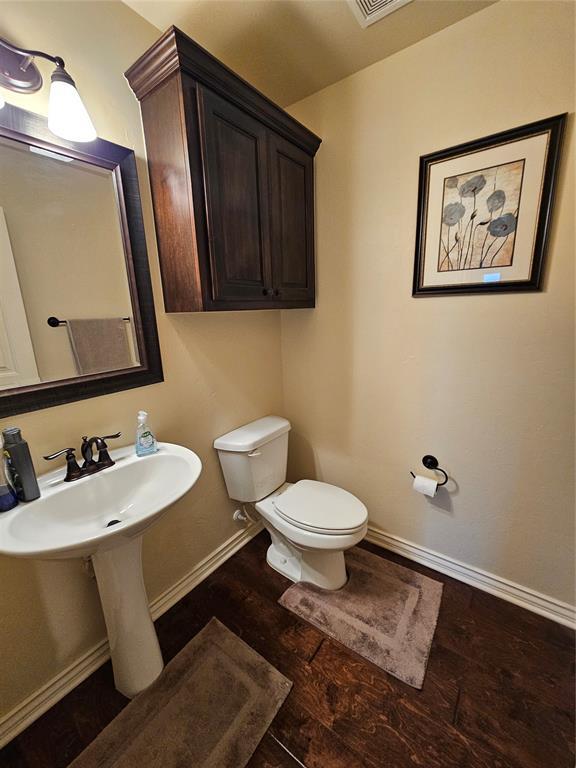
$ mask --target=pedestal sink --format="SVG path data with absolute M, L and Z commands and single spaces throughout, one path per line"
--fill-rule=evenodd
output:
M 195 453 L 178 445 L 160 443 L 158 453 L 144 457 L 136 457 L 133 445 L 110 452 L 115 466 L 71 483 L 65 483 L 63 469 L 42 476 L 39 481 L 42 496 L 34 502 L 20 505 L 10 512 L 0 514 L 0 553 L 10 556 L 43 559 L 64 559 L 90 556 L 93 562 L 108 634 L 116 688 L 130 698 L 152 683 L 164 668 L 155 630 L 150 616 L 142 572 L 141 554 L 142 534 L 172 504 L 188 492 L 198 479 L 202 468 L 201 461 Z

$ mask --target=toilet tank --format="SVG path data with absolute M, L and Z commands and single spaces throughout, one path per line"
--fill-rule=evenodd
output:
M 218 453 L 229 496 L 234 500 L 246 502 L 256 502 L 266 497 L 283 484 L 286 479 L 288 444 L 288 433 L 291 427 L 290 422 L 282 417 L 267 416 L 236 429 L 216 439 L 213 444 Z

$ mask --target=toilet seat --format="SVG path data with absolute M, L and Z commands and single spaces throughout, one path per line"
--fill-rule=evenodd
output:
M 298 528 L 324 534 L 341 534 L 354 533 L 363 527 L 367 520 L 367 510 L 360 500 L 345 490 L 336 486 L 321 482 L 309 480 L 301 480 L 289 487 L 286 491 L 275 497 L 272 501 L 275 512 L 286 521 Z

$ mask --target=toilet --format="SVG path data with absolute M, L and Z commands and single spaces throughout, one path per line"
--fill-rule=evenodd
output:
M 267 561 L 270 566 L 294 582 L 306 581 L 328 590 L 340 589 L 347 581 L 344 552 L 361 541 L 367 532 L 367 510 L 363 503 L 350 493 L 334 485 L 312 480 L 301 480 L 293 484 L 286 482 L 289 421 L 281 417 L 267 416 L 232 431 L 216 439 L 213 446 L 218 452 L 229 496 L 236 501 L 250 503 L 254 505 L 271 537 L 271 544 L 267 553 Z

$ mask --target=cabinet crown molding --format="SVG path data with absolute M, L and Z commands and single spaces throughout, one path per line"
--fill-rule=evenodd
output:
M 178 71 L 185 72 L 199 82 L 233 102 L 245 111 L 251 113 L 274 130 L 314 157 L 322 140 L 260 92 L 175 26 L 171 26 L 124 74 L 139 101 L 143 100 Z

